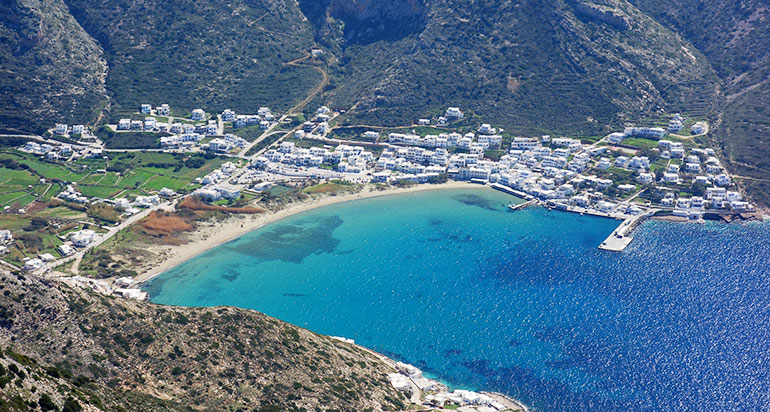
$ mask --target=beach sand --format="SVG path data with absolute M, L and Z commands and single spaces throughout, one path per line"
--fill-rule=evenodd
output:
M 432 190 L 467 188 L 479 188 L 483 186 L 466 182 L 450 181 L 442 184 L 423 184 L 405 188 L 397 188 L 382 190 L 375 189 L 371 186 L 365 186 L 360 192 L 336 196 L 325 195 L 311 198 L 302 202 L 291 204 L 281 210 L 252 215 L 234 215 L 225 221 L 205 224 L 198 230 L 189 235 L 190 241 L 184 244 L 175 246 L 161 245 L 150 245 L 146 250 L 158 257 L 159 261 L 154 262 L 145 268 L 141 268 L 135 280 L 139 282 L 144 282 L 214 247 L 250 232 L 265 225 L 302 212 L 317 208 L 354 200 L 390 195 Z

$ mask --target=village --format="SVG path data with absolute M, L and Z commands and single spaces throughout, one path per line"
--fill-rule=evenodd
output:
M 467 130 L 451 130 L 465 115 L 461 109 L 453 106 L 436 119 L 418 119 L 414 126 L 393 130 L 369 128 L 357 129 L 356 134 L 338 134 L 335 120 L 341 113 L 322 105 L 311 119 L 292 127 L 285 116 L 278 118 L 266 106 L 249 116 L 227 110 L 215 115 L 196 108 L 186 117 L 172 117 L 169 105 L 142 104 L 136 114 L 145 117 L 143 121 L 124 118 L 108 127 L 116 133 L 157 133 L 157 148 L 143 150 L 133 156 L 207 153 L 217 158 L 210 168 L 184 178 L 156 171 L 158 163 L 148 163 L 158 174 L 118 190 L 84 184 L 89 177 L 102 176 L 98 181 L 123 182 L 128 177 L 109 170 L 127 153 L 106 148 L 87 126 L 58 124 L 44 138 L 28 141 L 16 151 L 51 164 L 78 164 L 89 171 L 86 178 L 69 180 L 65 176 L 79 176 L 75 170 L 61 178 L 34 182 L 47 188 L 42 195 L 75 205 L 106 205 L 121 216 L 111 226 L 91 221 L 57 234 L 48 252 L 4 260 L 6 264 L 29 271 L 45 271 L 107 239 L 121 227 L 186 196 L 221 205 L 255 198 L 275 187 L 304 185 L 312 182 L 337 181 L 361 185 L 369 184 L 399 186 L 442 183 L 449 179 L 487 185 L 526 200 L 510 204 L 514 211 L 533 204 L 555 209 L 625 220 L 600 248 L 619 251 L 630 243 L 632 230 L 641 219 L 654 215 L 669 215 L 688 220 L 701 220 L 707 214 L 752 212 L 753 206 L 744 199 L 713 149 L 696 142 L 696 137 L 708 134 L 708 123 L 674 114 L 666 117 L 667 127 L 629 127 L 591 141 L 544 135 L 536 137 L 512 136 L 486 122 Z M 0 230 L 0 255 L 6 255 L 15 243 L 13 230 Z M 239 128 L 258 127 L 262 134 L 249 142 L 237 135 Z M 4 214 L 26 215 L 25 207 L 13 208 L 18 197 L 4 203 Z M 67 137 L 67 143 L 52 137 Z M 166 162 L 166 167 L 183 168 Z M 34 200 L 38 193 L 26 193 Z
M 685 221 L 748 214 L 754 210 L 705 139 L 710 127 L 706 121 L 673 114 L 657 120 L 659 124 L 631 126 L 595 138 L 555 136 L 516 136 L 487 122 L 468 126 L 463 110 L 453 106 L 435 118 L 424 118 L 404 127 L 343 126 L 336 122 L 342 111 L 320 106 L 309 119 L 293 123 L 286 114 L 278 118 L 265 106 L 254 115 L 242 115 L 228 109 L 216 115 L 197 108 L 184 117 L 172 116 L 169 106 L 143 104 L 136 113 L 106 126 L 116 137 L 138 133 L 152 136 L 157 146 L 140 149 L 110 149 L 89 126 L 58 124 L 47 133 L 0 153 L 2 221 L 0 227 L 0 263 L 9 269 L 38 273 L 53 273 L 70 286 L 130 299 L 150 299 L 130 270 L 112 271 L 103 276 L 74 269 L 93 251 L 156 212 L 172 212 L 187 198 L 226 211 L 278 196 L 287 188 L 311 188 L 327 185 L 384 189 L 439 184 L 452 180 L 486 186 L 511 194 L 510 213 L 535 205 L 562 211 L 612 218 L 623 221 L 598 248 L 617 253 L 631 243 L 635 226 L 654 215 Z M 424 376 L 418 368 L 376 354 L 395 371 L 387 376 L 391 384 L 418 406 L 480 412 L 527 410 L 523 404 L 499 394 L 448 388 L 442 383 Z M 250 140 L 237 136 L 242 130 L 252 130 Z

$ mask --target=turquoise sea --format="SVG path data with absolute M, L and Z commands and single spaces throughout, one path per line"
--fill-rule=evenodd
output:
M 348 337 L 365 346 L 416 365 L 453 386 L 506 392 L 541 411 L 770 411 L 770 225 L 763 223 L 735 224 L 681 224 L 653 221 L 642 225 L 630 247 L 620 254 L 596 249 L 619 223 L 613 220 L 536 208 L 510 212 L 505 206 L 515 198 L 486 188 L 431 191 L 361 200 L 314 210 L 279 221 L 211 250 L 155 278 L 145 286 L 155 303 L 192 306 L 231 305 L 250 308 L 320 333 Z

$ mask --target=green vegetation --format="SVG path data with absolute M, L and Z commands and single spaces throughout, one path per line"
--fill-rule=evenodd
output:
M 619 146 L 628 146 L 639 149 L 646 148 L 652 148 L 657 147 L 658 143 L 657 140 L 638 137 L 631 137 L 623 140 L 622 144 Z
M 268 106 L 283 111 L 306 96 L 308 91 L 320 81 L 320 75 L 313 69 L 301 66 L 284 66 L 287 62 L 301 57 L 313 42 L 312 28 L 302 20 L 299 10 L 294 2 L 264 0 L 253 3 L 240 0 L 226 4 L 215 4 L 207 1 L 142 8 L 127 13 L 124 4 L 105 1 L 96 2 L 76 0 L 66 3 L 85 31 L 103 46 L 105 58 L 110 68 L 106 85 L 114 100 L 111 115 L 136 111 L 141 103 L 171 103 L 176 117 L 200 107 L 214 113 L 230 108 L 242 113 L 254 113 L 259 106 Z
M 226 125 L 224 128 L 224 134 L 234 134 L 244 139 L 249 142 L 253 142 L 255 140 L 265 132 L 265 130 L 261 129 L 259 125 L 255 125 L 235 128 L 230 125 Z
M 284 133 L 274 133 L 253 146 L 246 154 L 248 156 L 254 155 L 263 149 L 266 148 L 274 143 L 284 136 Z
M 142 132 L 116 132 L 106 126 L 102 126 L 97 131 L 97 136 L 104 142 L 106 147 L 112 149 L 132 149 L 155 148 L 160 147 L 160 137 L 171 135 L 168 133 Z
M 71 229 L 81 221 L 110 225 L 119 222 L 122 214 L 107 204 L 95 203 L 86 206 L 63 202 L 55 197 L 69 182 L 78 182 L 73 186 L 84 195 L 90 197 L 113 199 L 117 197 L 143 195 L 155 193 L 164 187 L 181 192 L 195 188 L 191 181 L 219 167 L 229 158 L 206 155 L 187 155 L 150 152 L 110 153 L 110 159 L 82 159 L 69 163 L 45 161 L 28 154 L 11 149 L 0 150 L 0 207 L 8 206 L 13 213 L 26 207 L 26 215 L 0 214 L 0 229 L 11 229 L 17 240 L 2 259 L 20 266 L 24 257 L 33 257 L 40 253 L 50 253 L 57 257 L 56 247 L 63 242 L 58 236 Z M 30 226 L 32 221 L 51 223 L 51 228 Z
M 377 139 L 363 137 L 362 134 L 369 129 L 364 127 L 338 127 L 332 129 L 329 133 L 327 137 L 335 139 L 349 140 L 356 141 L 373 142 Z M 382 139 L 382 134 L 379 138 Z

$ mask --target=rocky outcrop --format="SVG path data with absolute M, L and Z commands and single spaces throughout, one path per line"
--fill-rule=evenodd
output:
M 592 4 L 584 2 L 575 2 L 573 4 L 577 16 L 582 18 L 599 22 L 606 24 L 618 30 L 628 30 L 630 26 L 627 20 L 621 15 L 617 14 L 612 10 L 608 9 Z

